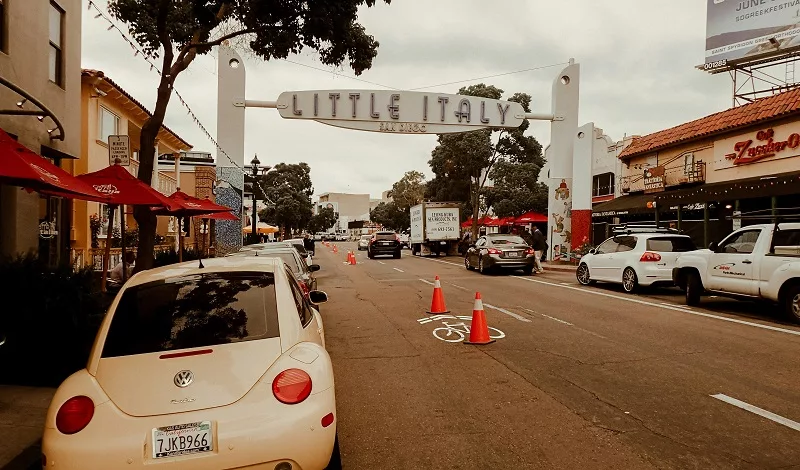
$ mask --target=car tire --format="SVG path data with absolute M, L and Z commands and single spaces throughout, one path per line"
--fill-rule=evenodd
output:
M 698 273 L 694 272 L 689 272 L 686 276 L 685 303 L 689 306 L 695 306 L 699 305 L 701 296 L 703 289 L 702 282 Z
M 328 464 L 325 468 L 325 470 L 342 470 L 342 464 L 339 443 L 338 436 L 338 432 L 335 438 L 334 445 L 331 457 Z
M 784 311 L 785 314 L 788 319 L 796 323 L 800 323 L 800 284 L 794 284 L 787 288 L 783 297 Z
M 397 251 L 399 252 L 394 253 L 393 258 L 396 259 L 400 259 L 401 257 L 401 252 Z
M 373 254 L 369 251 L 368 250 L 367 255 L 369 259 L 374 259 L 374 254 Z
M 622 280 L 623 290 L 627 293 L 635 293 L 638 288 L 638 278 L 634 269 L 629 267 L 623 271 Z
M 484 275 L 488 273 L 487 272 L 486 268 L 484 268 L 484 265 L 482 257 L 479 257 L 478 270 L 479 273 Z
M 576 271 L 576 277 L 579 284 L 586 286 L 595 284 L 597 282 L 590 278 L 590 271 L 586 263 L 581 263 L 578 267 Z
M 526 267 L 524 268 L 523 269 L 523 273 L 526 275 L 532 275 L 533 273 L 533 267 Z
M 468 256 L 465 256 L 464 259 L 465 268 L 470 271 L 474 269 L 473 268 L 470 263 L 469 258 Z

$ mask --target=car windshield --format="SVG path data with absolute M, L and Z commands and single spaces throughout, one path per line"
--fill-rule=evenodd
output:
M 274 274 L 259 272 L 224 272 L 187 276 L 152 282 L 131 287 L 124 291 L 113 316 L 103 348 L 102 357 L 115 357 L 200 347 L 278 337 L 279 333 Z
M 361 240 L 369 240 L 371 239 L 371 235 L 362 235 L 361 238 Z
M 497 245 L 524 244 L 526 244 L 524 240 L 521 237 L 513 235 L 507 235 L 503 236 L 495 237 L 490 237 L 492 244 Z

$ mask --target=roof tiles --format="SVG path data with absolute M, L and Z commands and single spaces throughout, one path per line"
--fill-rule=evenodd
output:
M 706 137 L 723 132 L 769 120 L 775 119 L 800 112 L 800 88 L 789 91 L 755 101 L 755 102 L 723 111 L 668 129 L 656 132 L 642 137 L 634 138 L 631 144 L 620 153 L 619 158 L 624 159 L 677 144 Z

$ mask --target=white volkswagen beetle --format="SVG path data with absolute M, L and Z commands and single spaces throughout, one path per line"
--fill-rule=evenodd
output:
M 265 468 L 282 470 L 340 468 L 333 373 L 330 358 L 325 348 L 323 323 L 318 311 L 305 297 L 290 271 L 278 258 L 268 264 L 263 257 L 205 259 L 202 267 L 195 261 L 145 271 L 133 276 L 117 295 L 99 331 L 86 368 L 70 376 L 59 387 L 48 410 L 42 444 L 42 459 L 45 469 L 197 469 Z M 307 298 L 316 303 L 327 301 L 326 293 L 313 290 Z

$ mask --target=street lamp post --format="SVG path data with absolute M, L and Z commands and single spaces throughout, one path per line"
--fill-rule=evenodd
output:
M 261 166 L 258 158 L 257 153 L 251 161 L 251 168 L 253 180 L 252 187 L 253 202 L 252 213 L 252 225 L 251 240 L 257 240 L 257 222 L 258 218 L 257 203 L 258 202 L 257 193 L 259 171 L 264 175 L 272 168 L 269 166 Z

